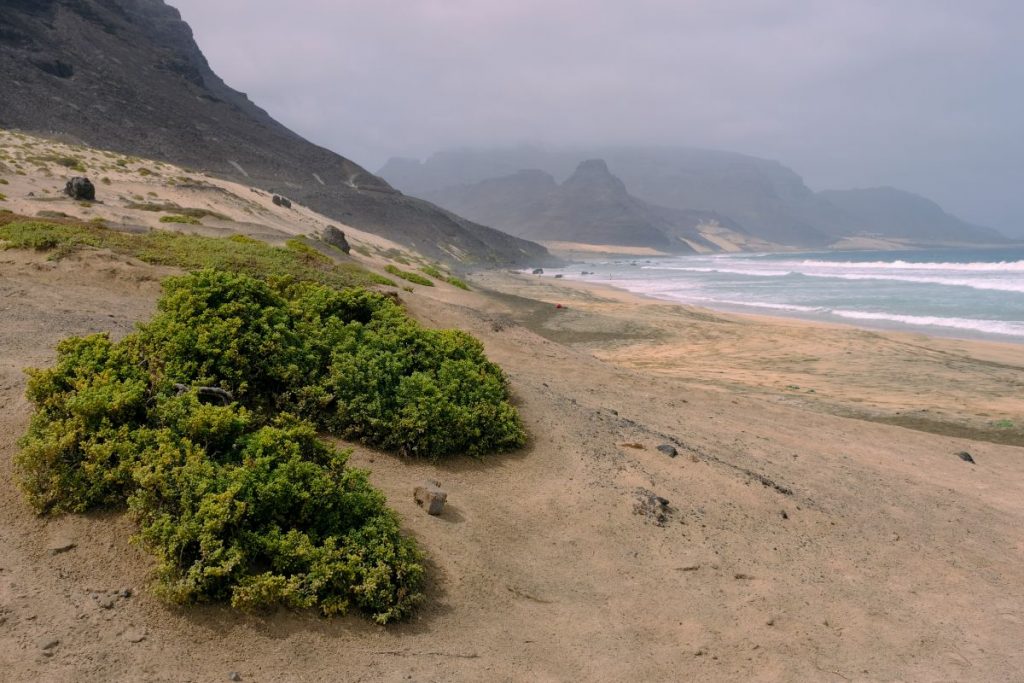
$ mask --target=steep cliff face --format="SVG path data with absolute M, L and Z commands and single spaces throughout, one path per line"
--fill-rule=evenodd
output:
M 159 0 L 0 0 L 0 126 L 64 138 L 125 153 L 160 159 L 288 195 L 336 219 L 415 247 L 431 257 L 452 259 L 456 254 L 475 264 L 503 264 L 535 262 L 549 257 L 542 247 L 472 223 L 421 200 L 403 195 L 383 180 L 349 160 L 300 138 L 218 77 L 210 67 L 178 11 Z

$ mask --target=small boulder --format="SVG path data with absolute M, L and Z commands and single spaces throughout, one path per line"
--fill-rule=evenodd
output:
M 416 501 L 420 506 L 425 508 L 428 514 L 436 516 L 441 514 L 446 503 L 447 496 L 447 492 L 440 488 L 440 483 L 432 480 L 428 480 L 422 486 L 417 486 L 414 490 L 414 497 Z
M 970 453 L 965 451 L 963 451 L 956 454 L 962 460 L 966 462 L 971 464 L 975 464 L 975 461 Z
M 677 456 L 678 452 L 676 448 L 670 444 L 662 444 L 656 447 L 658 451 L 673 458 Z
M 95 187 L 91 181 L 85 177 L 77 176 L 69 179 L 66 183 L 64 193 L 75 200 L 82 201 L 95 201 L 96 197 L 95 191 Z
M 328 226 L 323 230 L 322 241 L 339 249 L 346 254 L 350 253 L 351 248 L 343 231 L 333 226 Z
M 285 208 L 289 209 L 293 206 L 290 200 L 284 197 L 275 194 L 272 198 L 272 202 L 276 205 Z
M 535 268 L 532 272 L 532 274 L 536 275 L 540 275 L 544 274 L 544 270 L 541 268 Z
M 561 279 L 565 276 L 562 274 L 557 274 L 553 277 L 555 277 L 555 279 Z

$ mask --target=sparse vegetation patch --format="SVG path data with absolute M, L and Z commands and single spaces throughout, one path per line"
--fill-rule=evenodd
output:
M 163 216 L 159 219 L 161 223 L 171 223 L 195 225 L 200 225 L 201 221 L 197 218 L 190 216 L 172 214 Z
M 396 266 L 392 265 L 388 265 L 385 269 L 387 272 L 400 278 L 413 283 L 425 286 L 434 286 L 433 282 L 427 278 L 414 272 L 401 270 Z

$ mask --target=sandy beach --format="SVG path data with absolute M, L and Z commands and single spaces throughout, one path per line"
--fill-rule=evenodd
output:
M 248 616 L 223 607 L 168 608 L 147 591 L 152 560 L 129 541 L 132 525 L 117 512 L 44 519 L 33 515 L 12 482 L 11 458 L 29 417 L 22 370 L 51 362 L 54 344 L 66 335 L 100 331 L 122 334 L 152 313 L 163 270 L 103 252 L 83 252 L 55 264 L 34 253 L 0 251 L 0 401 L 7 409 L 0 414 L 0 668 L 19 681 L 219 681 L 236 671 L 244 681 L 423 680 L 561 681 L 566 680 L 1014 680 L 1021 670 L 1024 484 L 1019 432 L 994 426 L 1018 418 L 1024 348 L 723 314 L 651 301 L 612 289 L 500 272 L 475 274 L 472 293 L 442 286 L 398 293 L 411 313 L 429 326 L 464 328 L 483 339 L 489 355 L 505 368 L 531 438 L 527 449 L 507 455 L 429 463 L 355 447 L 354 463 L 366 467 L 430 558 L 428 602 L 411 622 L 381 628 L 357 616 L 328 620 L 303 612 Z M 449 506 L 440 518 L 429 517 L 413 502 L 412 488 L 425 478 L 438 478 L 449 492 Z M 105 599 L 127 588 L 132 596 Z

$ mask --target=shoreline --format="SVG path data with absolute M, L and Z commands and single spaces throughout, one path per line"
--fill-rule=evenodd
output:
M 600 360 L 633 369 L 697 383 L 726 392 L 797 405 L 805 409 L 938 434 L 1011 445 L 1024 445 L 1024 428 L 1016 400 L 1024 367 L 1024 345 L 998 340 L 939 336 L 906 329 L 873 329 L 859 325 L 793 317 L 718 310 L 660 299 L 603 283 L 494 271 L 475 276 L 476 283 L 491 291 L 511 309 L 511 320 L 552 341 L 585 350 Z
M 949 328 L 923 330 L 924 325 L 914 325 L 893 321 L 888 323 L 882 320 L 858 322 L 852 319 L 833 320 L 798 311 L 784 312 L 756 312 L 748 309 L 760 307 L 755 304 L 748 306 L 708 305 L 683 301 L 669 297 L 660 297 L 655 294 L 636 292 L 611 282 L 584 280 L 569 277 L 555 278 L 546 274 L 538 276 L 532 275 L 527 271 L 515 271 L 526 278 L 540 277 L 555 283 L 571 283 L 606 295 L 610 292 L 616 292 L 633 297 L 636 302 L 661 305 L 669 304 L 710 314 L 720 314 L 752 319 L 775 324 L 800 323 L 809 325 L 922 337 L 930 339 L 959 341 L 1010 347 L 1024 351 L 1024 337 Z
M 1008 301 L 996 318 L 973 317 L 970 307 L 930 314 L 927 307 L 906 309 L 871 306 L 861 309 L 862 304 L 840 302 L 826 294 L 824 298 L 805 299 L 807 285 L 801 285 L 793 290 L 793 296 L 776 296 L 774 301 L 745 302 L 743 296 L 729 292 L 732 296 L 705 298 L 689 290 L 680 295 L 670 289 L 673 279 L 632 277 L 612 264 L 612 273 L 604 272 L 609 266 L 609 258 L 602 261 L 583 260 L 558 268 L 548 269 L 539 277 L 610 286 L 650 299 L 730 314 L 762 316 L 845 326 L 876 331 L 899 332 L 951 339 L 1024 345 L 1024 324 L 1019 316 L 1013 318 L 1013 304 Z M 614 264 L 624 263 L 643 268 L 656 268 L 660 261 L 635 255 L 615 258 Z M 826 253 L 822 251 L 801 251 L 779 254 L 786 257 L 811 256 Z M 702 272 L 719 267 L 705 260 L 697 263 L 692 269 Z M 911 283 L 919 280 L 902 276 L 893 280 Z M 986 286 L 979 286 L 981 290 L 973 296 L 991 294 Z M 860 279 L 860 276 L 835 275 L 841 279 Z M 732 266 L 724 265 L 725 273 L 742 272 L 730 270 Z M 597 267 L 599 272 L 587 272 L 586 267 Z M 529 275 L 530 269 L 521 269 L 520 274 Z M 835 284 L 827 284 L 824 291 L 835 288 Z M 652 285 L 656 285 L 655 291 L 643 291 Z M 668 293 L 656 291 L 669 286 Z M 883 281 L 878 286 L 886 285 L 884 278 L 872 277 Z M 574 270 L 583 268 L 584 277 Z M 757 277 L 757 271 L 748 274 Z M 827 280 L 832 276 L 820 275 Z M 765 275 L 778 275 L 772 271 Z M 588 279 L 587 275 L 601 279 Z M 759 253 L 750 256 L 768 255 Z

